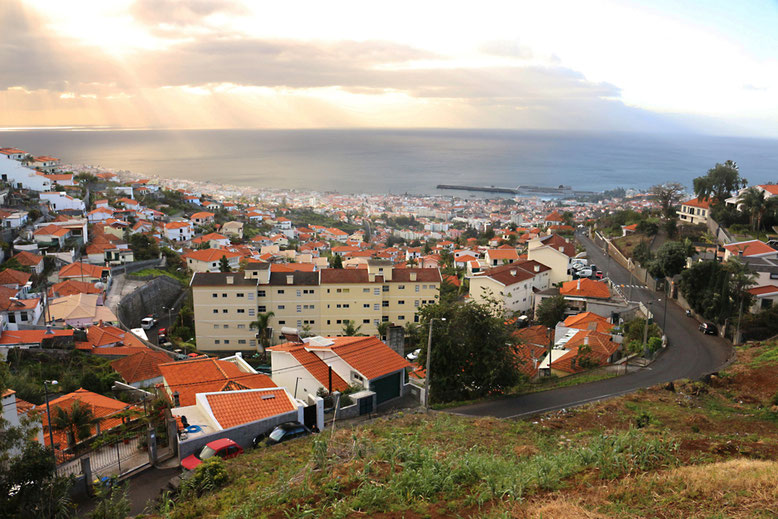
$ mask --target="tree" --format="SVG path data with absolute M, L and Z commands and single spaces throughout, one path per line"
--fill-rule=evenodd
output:
M 549 371 L 550 373 L 551 356 L 553 345 L 553 336 L 550 331 L 557 325 L 557 323 L 564 320 L 567 307 L 567 303 L 563 296 L 557 295 L 552 297 L 543 299 L 538 307 L 536 318 L 537 322 L 549 329 L 548 337 L 549 341 L 548 348 Z
M 731 160 L 727 160 L 724 164 L 717 163 L 713 168 L 709 170 L 705 176 L 698 177 L 693 180 L 694 192 L 697 197 L 703 199 L 712 199 L 715 204 L 722 204 L 726 198 L 730 196 L 732 192 L 747 185 L 747 180 L 740 177 L 739 170 L 737 164 Z
M 343 326 L 342 331 L 344 336 L 348 336 L 349 337 L 363 335 L 360 332 L 362 325 L 355 326 L 355 321 L 351 320 L 343 320 Z
M 270 320 L 274 315 L 274 312 L 271 311 L 263 313 L 257 313 L 257 320 L 250 323 L 250 329 L 258 329 L 259 342 L 264 352 L 264 349 L 270 346 L 270 339 L 268 331 Z
M 387 321 L 388 322 L 380 322 L 377 326 L 378 337 L 383 340 L 383 339 L 387 337 L 389 327 L 392 325 Z
M 160 251 L 159 247 L 154 239 L 142 233 L 138 233 L 130 235 L 129 244 L 130 248 L 133 252 L 133 256 L 136 261 L 147 260 L 159 257 Z
M 653 261 L 649 263 L 649 272 L 655 277 L 661 277 L 672 278 L 681 272 L 685 268 L 688 255 L 688 247 L 683 243 L 675 241 L 667 241 L 659 248 Z
M 339 254 L 335 253 L 332 257 L 331 262 L 331 267 L 337 269 L 342 269 L 343 267 L 342 258 Z
M 433 324 L 430 366 L 431 400 L 439 402 L 473 398 L 499 393 L 517 384 L 522 376 L 517 368 L 516 340 L 502 318 L 494 314 L 490 306 L 471 302 L 466 303 L 425 305 L 419 312 L 421 324 L 415 330 L 417 344 L 422 345 L 418 362 L 425 366 L 427 355 L 427 337 L 431 319 L 447 318 L 443 325 L 439 320 Z
M 231 267 L 227 258 L 226 259 L 226 255 L 222 255 L 219 261 L 219 266 L 220 272 L 231 272 Z
M 754 283 L 754 275 L 744 263 L 733 258 L 723 264 L 713 260 L 695 263 L 692 267 L 682 272 L 680 286 L 681 293 L 695 312 L 707 319 L 721 324 L 735 316 L 739 309 L 741 304 L 748 309 L 753 298 L 746 288 Z
M 72 404 L 70 409 L 66 409 L 57 407 L 52 418 L 52 425 L 55 430 L 61 430 L 66 432 L 67 440 L 69 448 L 75 448 L 78 442 L 86 439 L 90 437 L 92 433 L 92 427 L 95 422 L 95 418 L 91 409 L 76 399 Z
M 641 220 L 636 227 L 636 231 L 647 236 L 655 236 L 658 232 L 658 225 L 656 222 L 648 220 Z
M 769 207 L 773 205 L 769 200 L 765 198 L 765 191 L 752 187 L 742 191 L 738 198 L 738 205 L 742 204 L 743 210 L 749 214 L 752 230 L 759 231 L 761 227 L 762 218 Z
M 667 182 L 665 183 L 652 186 L 651 191 L 653 198 L 661 205 L 663 214 L 668 218 L 673 216 L 674 207 L 678 204 L 685 189 L 683 185 L 677 182 Z
M 653 253 L 651 252 L 649 244 L 644 240 L 634 247 L 632 254 L 632 258 L 640 265 L 645 266 L 653 259 Z

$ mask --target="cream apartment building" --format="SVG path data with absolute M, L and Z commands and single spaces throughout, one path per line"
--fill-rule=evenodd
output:
M 316 335 L 327 336 L 340 336 L 348 319 L 366 335 L 376 334 L 378 325 L 382 322 L 404 325 L 409 322 L 418 322 L 417 311 L 423 306 L 438 301 L 441 278 L 439 269 L 396 268 L 388 261 L 371 260 L 365 269 L 325 269 L 312 272 L 271 272 L 269 264 L 254 264 L 247 266 L 245 272 L 223 273 L 195 273 L 191 282 L 198 349 L 205 351 L 257 350 L 257 330 L 250 329 L 250 322 L 257 320 L 257 313 L 274 312 L 270 324 L 277 340 L 283 327 L 296 328 Z

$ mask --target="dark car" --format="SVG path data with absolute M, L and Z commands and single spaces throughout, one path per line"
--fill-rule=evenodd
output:
M 298 422 L 287 422 L 276 426 L 270 433 L 265 441 L 268 446 L 273 445 L 304 436 L 310 435 L 313 432 L 306 426 Z
M 707 322 L 709 323 L 704 323 L 699 325 L 699 331 L 703 332 L 704 334 L 711 335 L 718 335 L 718 331 L 716 326 L 712 323 Z
M 188 456 L 181 461 L 181 465 L 188 470 L 193 470 L 205 460 L 211 457 L 216 456 L 226 459 L 235 457 L 243 453 L 243 449 L 235 442 L 227 438 L 223 438 L 209 443 L 202 449 L 200 453 Z

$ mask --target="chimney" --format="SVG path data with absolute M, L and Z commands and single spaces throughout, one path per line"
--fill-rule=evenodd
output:
M 581 281 L 580 277 L 577 281 L 577 289 L 580 290 L 581 286 Z
M 511 269 L 510 271 L 510 275 L 515 277 L 517 274 L 517 270 L 515 269 Z
M 415 272 L 411 272 L 410 275 L 410 281 L 412 281 L 412 282 L 417 280 L 417 273 Z
M 536 272 L 536 273 L 540 271 L 540 267 L 539 265 L 535 265 L 534 268 L 534 272 Z
M 586 335 L 584 338 L 584 345 L 589 345 L 589 339 L 590 339 L 589 335 Z
M 288 275 L 286 276 L 287 284 L 290 285 L 294 284 L 294 275 Z
M 369 282 L 375 282 L 376 274 L 371 272 L 368 273 L 369 278 Z
M 180 403 L 179 392 L 177 391 L 176 390 L 173 394 L 173 399 L 174 407 L 180 407 Z

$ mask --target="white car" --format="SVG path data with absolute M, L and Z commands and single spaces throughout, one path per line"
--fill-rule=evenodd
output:
M 157 324 L 157 320 L 150 316 L 146 317 L 141 320 L 141 328 L 145 330 L 148 330 L 152 328 Z
M 407 355 L 406 358 L 411 361 L 413 361 L 417 360 L 420 353 L 420 349 L 417 349 Z

